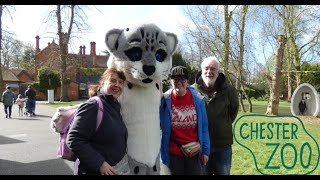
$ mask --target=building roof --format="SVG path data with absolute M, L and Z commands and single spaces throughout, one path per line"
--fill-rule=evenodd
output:
M 2 66 L 1 69 L 2 67 L 2 71 L 3 81 L 15 81 L 19 82 L 20 81 L 17 77 L 11 70 L 7 68 Z
M 55 43 L 54 39 L 51 43 L 47 43 L 49 44 L 42 50 L 39 51 L 41 52 L 42 51 L 46 51 L 47 49 L 51 51 L 53 49 L 57 49 L 55 50 L 59 49 L 59 45 Z
M 12 73 L 13 73 L 17 76 L 19 76 L 22 72 L 23 71 L 25 70 L 17 69 L 11 69 Z
M 109 56 L 104 55 L 106 56 L 97 55 L 96 58 L 97 67 L 100 67 L 107 68 L 107 63 Z
M 19 78 L 19 76 L 23 74 L 23 73 L 28 76 L 32 81 L 33 78 L 31 72 L 25 71 L 27 70 L 17 69 L 10 69 L 13 74 L 17 77 Z

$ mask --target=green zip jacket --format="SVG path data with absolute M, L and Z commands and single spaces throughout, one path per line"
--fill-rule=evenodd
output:
M 210 150 L 212 154 L 212 152 L 221 150 L 229 145 L 233 144 L 233 139 L 232 124 L 236 118 L 238 112 L 239 104 L 238 95 L 236 89 L 228 83 L 226 82 L 224 74 L 220 73 L 218 77 L 214 86 L 216 92 L 210 97 L 202 84 L 203 82 L 201 76 L 201 72 L 199 72 L 196 77 L 195 83 L 192 86 L 197 90 L 205 97 L 207 114 L 208 118 L 210 141 Z

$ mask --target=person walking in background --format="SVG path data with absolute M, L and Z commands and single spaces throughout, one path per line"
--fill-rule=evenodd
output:
M 16 104 L 18 105 L 19 111 L 19 116 L 23 116 L 23 110 L 25 106 L 26 98 L 25 100 L 21 94 L 19 94 L 17 99 L 16 100 Z
M 35 116 L 35 112 L 36 98 L 36 93 L 34 89 L 33 89 L 31 85 L 29 85 L 27 90 L 25 92 L 25 96 L 27 100 L 26 102 L 27 106 L 27 112 L 29 116 Z
M 161 100 L 160 111 L 160 121 L 162 133 L 161 146 L 161 157 L 162 161 L 170 170 L 172 175 L 200 175 L 202 167 L 204 167 L 208 159 L 210 148 L 210 141 L 209 137 L 207 116 L 205 108 L 205 103 L 203 99 L 203 96 L 188 84 L 188 72 L 186 68 L 182 66 L 178 66 L 173 68 L 172 68 L 170 76 L 173 89 L 169 89 L 163 96 Z M 198 144 L 199 148 L 195 146 L 195 153 L 187 154 L 188 150 L 184 150 L 183 146 L 189 143 Z
M 15 102 L 15 94 L 11 91 L 11 87 L 9 86 L 7 86 L 5 91 L 4 91 L 2 95 L 2 100 L 4 105 L 4 109 L 6 116 L 4 117 L 8 118 L 11 118 L 12 111 L 12 107 Z
M 67 145 L 78 158 L 75 163 L 74 174 L 81 175 L 106 175 L 131 174 L 128 162 L 127 149 L 127 142 L 128 134 L 127 129 L 122 119 L 120 112 L 120 105 L 117 99 L 123 91 L 125 77 L 124 73 L 113 68 L 108 68 L 102 76 L 100 83 L 101 91 L 96 91 L 103 104 L 103 118 L 100 127 L 96 130 L 96 120 L 98 109 L 95 100 L 90 99 L 80 106 L 76 115 L 75 119 L 68 132 L 67 139 Z
M 206 168 L 205 175 L 230 175 L 230 172 L 232 160 L 232 149 L 233 139 L 232 124 L 237 116 L 239 106 L 239 102 L 237 93 L 236 89 L 227 82 L 223 73 L 219 73 L 219 61 L 214 57 L 205 58 L 201 64 L 201 70 L 196 76 L 195 82 L 192 86 L 200 92 L 204 96 L 205 96 L 209 126 L 210 142 L 211 146 L 209 159 Z

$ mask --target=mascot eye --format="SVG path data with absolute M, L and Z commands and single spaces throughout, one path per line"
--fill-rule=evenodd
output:
M 137 61 L 141 60 L 142 56 L 142 50 L 138 47 L 134 47 L 130 49 L 125 51 L 126 56 L 132 61 Z
M 157 61 L 162 62 L 163 62 L 167 55 L 167 54 L 164 50 L 160 49 L 158 50 L 157 51 L 155 55 Z

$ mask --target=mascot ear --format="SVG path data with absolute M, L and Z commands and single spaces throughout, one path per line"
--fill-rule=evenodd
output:
M 118 39 L 122 32 L 122 30 L 118 29 L 111 29 L 111 30 L 107 32 L 105 42 L 107 46 L 108 49 L 112 52 L 118 49 Z
M 173 54 L 176 49 L 178 41 L 177 36 L 175 34 L 166 32 L 168 45 L 168 49 L 171 55 L 172 54 Z

